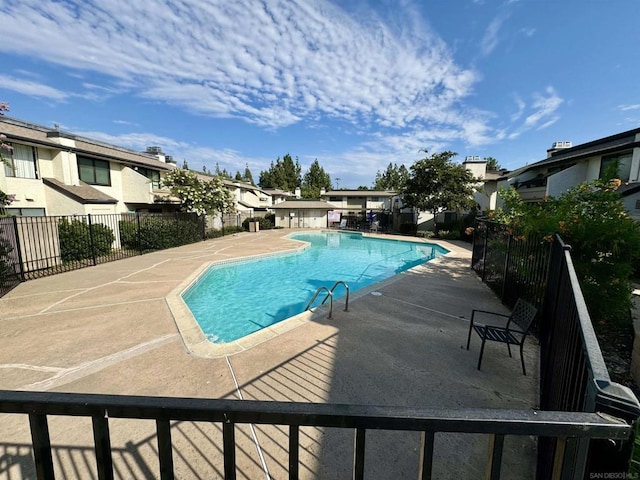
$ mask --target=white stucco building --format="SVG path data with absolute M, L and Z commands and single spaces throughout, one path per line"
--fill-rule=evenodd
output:
M 12 146 L 12 150 L 2 152 L 7 164 L 0 168 L 0 189 L 15 199 L 5 210 L 9 214 L 23 216 L 90 214 L 108 214 L 141 211 L 152 212 L 174 211 L 175 205 L 170 202 L 161 202 L 169 193 L 160 187 L 161 174 L 174 168 L 158 147 L 149 148 L 149 153 L 137 152 L 50 128 L 7 117 L 0 117 L 0 132 L 7 136 L 5 142 Z

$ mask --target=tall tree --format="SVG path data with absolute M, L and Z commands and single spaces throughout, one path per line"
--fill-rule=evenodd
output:
M 301 190 L 301 196 L 304 198 L 320 198 L 320 193 L 321 189 L 329 190 L 331 187 L 331 179 L 330 177 L 319 164 L 317 158 L 310 166 L 308 171 L 304 174 Z
M 458 154 L 449 151 L 435 153 L 415 162 L 410 168 L 410 174 L 403 191 L 405 205 L 431 212 L 434 217 L 434 225 L 437 232 L 436 218 L 439 212 L 448 210 L 459 212 L 475 208 L 477 205 L 473 198 L 473 194 L 475 189 L 474 185 L 477 181 L 468 169 L 452 160 Z
M 245 182 L 255 186 L 255 183 L 251 172 L 248 166 L 248 164 L 246 164 L 244 175 L 244 180 Z
M 259 185 L 263 188 L 275 188 L 291 192 L 301 185 L 301 168 L 297 156 L 295 163 L 290 155 L 286 154 L 281 160 L 278 156 L 275 165 L 272 161 L 269 170 L 260 172 Z
M 487 162 L 486 165 L 486 169 L 492 171 L 497 171 L 502 169 L 502 167 L 499 163 L 498 160 L 493 157 L 486 157 L 483 159 Z
M 378 171 L 375 178 L 374 187 L 375 190 L 389 190 L 398 192 L 402 190 L 409 176 L 409 173 L 406 167 L 402 163 L 398 168 L 397 164 L 388 163 L 389 164 L 384 172 Z

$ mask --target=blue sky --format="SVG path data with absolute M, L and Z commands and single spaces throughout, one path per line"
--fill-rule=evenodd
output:
M 373 184 L 375 174 L 392 162 L 409 166 L 424 155 L 420 151 L 454 150 L 461 162 L 466 155 L 494 156 L 505 167 L 513 169 L 543 158 L 552 141 L 571 140 L 575 145 L 640 126 L 640 55 L 638 26 L 640 0 L 343 0 L 108 0 L 92 1 L 0 0 L 2 24 L 0 100 L 10 103 L 9 116 L 48 126 L 58 123 L 63 129 L 138 150 L 157 144 L 180 163 L 186 158 L 191 169 L 212 168 L 217 164 L 233 173 L 249 165 L 255 179 L 278 157 L 287 153 L 299 158 L 304 172 L 315 158 L 341 189 Z

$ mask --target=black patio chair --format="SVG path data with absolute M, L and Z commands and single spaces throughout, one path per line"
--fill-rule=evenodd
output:
M 504 343 L 506 342 L 510 358 L 512 357 L 510 345 L 519 345 L 523 374 L 526 375 L 523 353 L 524 342 L 528 334 L 536 314 L 537 310 L 534 306 L 519 298 L 510 315 L 505 315 L 498 313 L 473 309 L 470 323 L 466 348 L 469 350 L 472 330 L 475 330 L 482 340 L 477 369 L 480 370 L 486 340 Z M 474 323 L 476 313 L 484 315 L 492 315 L 509 319 L 504 326 L 483 325 Z

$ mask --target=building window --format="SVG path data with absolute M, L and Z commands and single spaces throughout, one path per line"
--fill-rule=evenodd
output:
M 151 181 L 153 189 L 160 189 L 160 172 L 156 170 L 153 170 L 142 167 L 138 167 L 137 170 L 138 172 L 146 177 Z
M 605 156 L 601 158 L 600 179 L 604 176 L 608 169 L 615 168 L 618 170 L 613 174 L 623 182 L 629 182 L 630 177 L 632 154 L 631 152 L 627 153 Z
M 99 160 L 91 158 L 78 156 L 77 159 L 79 176 L 80 180 L 91 185 L 111 186 L 109 163 L 108 161 Z
M 37 156 L 35 147 L 13 143 L 12 145 L 12 150 L 3 150 L 2 155 L 6 161 L 5 166 L 5 174 L 7 177 L 28 178 L 34 179 L 38 178 L 37 165 Z
M 45 216 L 45 208 L 6 208 L 5 210 L 8 215 L 13 216 L 27 216 L 36 217 Z

